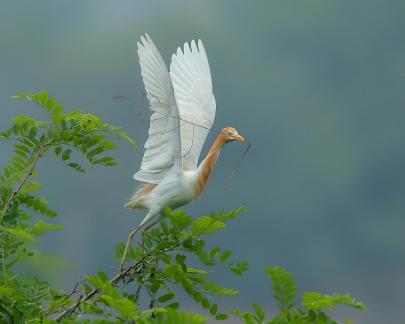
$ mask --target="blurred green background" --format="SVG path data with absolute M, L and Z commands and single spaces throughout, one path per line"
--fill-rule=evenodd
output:
M 271 308 L 271 296 L 262 266 L 280 264 L 294 273 L 301 289 L 331 292 L 351 293 L 369 306 L 368 313 L 349 312 L 341 307 L 338 311 L 353 318 L 355 323 L 399 323 L 404 321 L 405 257 L 405 4 L 404 0 L 210 1 L 3 1 L 0 6 L 0 129 L 7 127 L 11 116 L 18 114 L 42 116 L 35 107 L 23 102 L 13 102 L 10 97 L 18 91 L 46 90 L 69 109 L 81 108 L 105 118 L 109 123 L 123 126 L 141 145 L 136 152 L 123 142 L 117 152 L 119 167 L 105 170 L 96 168 L 84 176 L 51 159 L 40 162 L 39 177 L 45 182 L 42 192 L 61 215 L 57 220 L 65 229 L 42 239 L 41 248 L 66 260 L 64 264 L 48 272 L 50 279 L 69 288 L 86 274 L 102 268 L 113 274 L 117 265 L 113 260 L 114 244 L 125 239 L 129 230 L 142 219 L 142 213 L 124 210 L 122 206 L 138 184 L 131 177 L 140 165 L 148 126 L 148 119 L 135 44 L 142 33 L 149 32 L 167 62 L 178 45 L 195 38 L 201 38 L 208 53 L 217 104 L 215 127 L 234 126 L 254 144 L 233 179 L 233 190 L 229 192 L 227 184 L 230 171 L 244 147 L 233 143 L 226 147 L 203 197 L 185 209 L 195 215 L 247 205 L 248 211 L 211 239 L 210 244 L 232 249 L 237 257 L 250 261 L 250 270 L 242 280 L 225 272 L 215 274 L 219 282 L 241 290 L 242 294 L 226 303 L 247 309 L 251 299 Z M 11 146 L 0 142 L 0 167 L 7 162 Z M 126 96 L 129 100 L 113 100 L 113 96 Z M 212 134 L 208 139 L 204 152 L 212 141 Z

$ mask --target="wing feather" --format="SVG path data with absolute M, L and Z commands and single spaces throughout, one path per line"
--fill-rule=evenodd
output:
M 133 176 L 137 180 L 150 183 L 159 183 L 176 163 L 181 160 L 181 144 L 180 133 L 177 129 L 179 128 L 179 117 L 173 91 L 172 83 L 166 66 L 158 50 L 150 37 L 147 35 L 141 37 L 141 42 L 138 42 L 138 54 L 141 68 L 141 72 L 150 106 L 152 112 L 150 120 L 149 135 L 148 139 L 144 145 L 145 151 L 140 170 Z M 179 169 L 182 164 L 179 162 Z
M 216 107 L 215 99 L 212 90 L 211 75 L 206 52 L 200 39 L 197 44 L 193 39 L 190 44 L 185 43 L 182 50 L 179 46 L 175 54 L 173 54 L 170 69 L 170 77 L 172 81 L 175 97 L 181 121 L 181 150 L 183 158 L 183 167 L 186 171 L 197 167 L 200 153 L 210 128 L 211 128 L 215 117 Z

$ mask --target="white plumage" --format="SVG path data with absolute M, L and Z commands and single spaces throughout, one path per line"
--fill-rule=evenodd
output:
M 198 165 L 200 154 L 208 133 L 214 121 L 216 109 L 216 104 L 212 89 L 212 83 L 210 70 L 206 53 L 201 40 L 185 43 L 182 50 L 179 46 L 173 55 L 169 72 L 158 50 L 150 37 L 146 34 L 138 44 L 138 52 L 143 80 L 152 112 L 150 120 L 149 136 L 145 144 L 145 151 L 140 170 L 134 175 L 134 179 L 144 182 L 127 203 L 126 207 L 147 210 L 147 215 L 136 229 L 130 233 L 121 263 L 122 267 L 132 238 L 138 230 L 144 231 L 158 222 L 165 207 L 177 208 L 190 202 L 201 194 L 215 165 L 221 149 L 225 143 L 235 140 L 244 141 L 235 129 L 230 127 L 222 129 L 204 160 Z
M 194 170 L 197 166 L 201 150 L 215 117 L 216 106 L 212 88 L 211 76 L 206 53 L 201 40 L 198 41 L 198 48 L 194 40 L 191 43 L 191 50 L 187 42 L 184 46 L 184 52 L 178 46 L 177 53 L 173 54 L 170 69 L 170 75 L 162 58 L 151 38 L 146 34 L 138 44 L 138 53 L 141 67 L 141 71 L 150 105 L 153 112 L 150 120 L 149 137 L 145 145 L 145 152 L 140 170 L 133 176 L 137 180 L 149 183 L 159 183 L 165 176 L 174 164 L 176 154 L 181 146 L 182 163 L 185 170 Z M 181 131 L 177 132 L 180 126 Z

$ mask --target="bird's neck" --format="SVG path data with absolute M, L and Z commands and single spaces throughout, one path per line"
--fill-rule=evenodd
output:
M 197 172 L 197 177 L 195 187 L 196 196 L 199 196 L 203 191 L 214 168 L 222 148 L 225 143 L 225 141 L 220 133 L 215 140 L 205 158 L 198 167 Z

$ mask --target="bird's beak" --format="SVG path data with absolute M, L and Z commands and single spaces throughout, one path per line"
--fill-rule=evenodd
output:
M 238 134 L 239 135 L 237 135 L 233 138 L 238 141 L 243 142 L 245 141 L 245 138 L 242 136 Z

